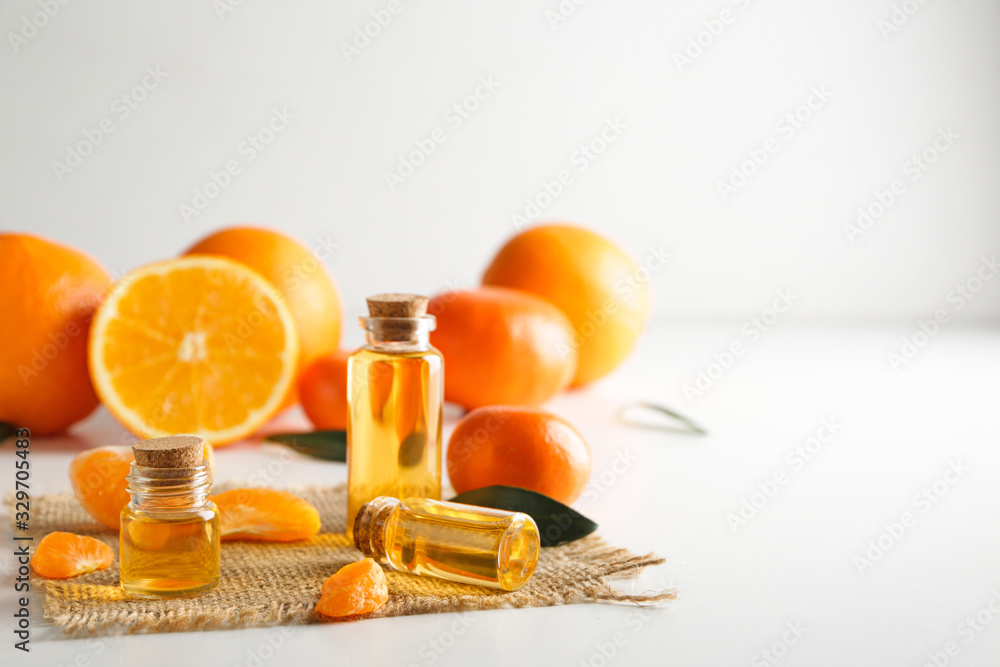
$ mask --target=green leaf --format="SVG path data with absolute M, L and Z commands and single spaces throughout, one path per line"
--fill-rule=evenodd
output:
M 8 438 L 16 434 L 17 428 L 13 425 L 4 422 L 0 422 L 0 445 Z
M 701 435 L 707 435 L 707 431 L 691 419 L 671 409 L 664 406 L 646 402 L 637 401 L 622 405 L 617 412 L 618 419 L 624 423 L 635 426 L 641 426 Z M 643 410 L 662 414 L 680 423 L 685 428 L 679 429 L 664 424 L 652 424 L 646 421 L 629 418 L 627 414 L 637 410 Z
M 597 524 L 569 507 L 543 494 L 517 487 L 497 485 L 464 492 L 451 499 L 452 502 L 504 510 L 522 512 L 532 517 L 538 527 L 542 546 L 547 547 L 568 543 L 593 533 L 597 528 Z
M 347 445 L 346 431 L 321 430 L 312 432 L 272 434 L 265 437 L 266 441 L 283 444 L 302 454 L 320 459 L 332 461 L 345 462 Z

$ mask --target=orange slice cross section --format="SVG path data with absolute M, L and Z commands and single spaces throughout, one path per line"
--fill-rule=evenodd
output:
M 124 275 L 94 316 L 89 345 L 89 361 L 92 379 L 102 402 L 123 425 L 141 437 L 150 438 L 182 433 L 197 433 L 218 446 L 246 437 L 268 420 L 280 407 L 295 376 L 299 349 L 294 322 L 277 289 L 254 271 L 229 259 L 196 255 L 151 264 Z

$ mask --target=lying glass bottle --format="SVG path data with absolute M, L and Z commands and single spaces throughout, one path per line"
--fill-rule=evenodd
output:
M 526 514 L 421 498 L 398 499 L 382 496 L 365 503 L 359 510 L 353 526 L 354 543 L 361 552 L 382 564 L 387 564 L 396 570 L 509 591 L 517 590 L 526 584 L 534 572 L 540 552 L 539 533 L 534 520 Z

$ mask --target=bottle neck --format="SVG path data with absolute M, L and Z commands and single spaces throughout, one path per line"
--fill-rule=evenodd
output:
M 154 468 L 138 466 L 133 462 L 127 480 L 127 489 L 131 498 L 129 507 L 148 513 L 175 513 L 184 511 L 201 509 L 208 506 L 213 474 L 206 462 L 190 468 Z
M 398 499 L 385 496 L 380 496 L 362 505 L 355 519 L 353 530 L 353 537 L 356 547 L 366 556 L 381 564 L 388 563 L 388 555 L 386 549 L 386 529 L 391 516 L 400 503 Z
M 432 316 L 426 315 L 421 317 L 409 318 L 359 317 L 361 327 L 365 330 L 365 348 L 389 354 L 422 351 L 430 349 L 429 335 L 436 325 L 436 319 Z

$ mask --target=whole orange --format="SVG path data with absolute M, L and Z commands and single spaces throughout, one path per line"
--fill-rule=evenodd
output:
M 567 387 L 573 376 L 577 356 L 571 342 L 569 321 L 557 307 L 524 291 L 493 287 L 471 290 L 447 292 L 431 298 L 427 310 L 437 318 L 437 328 L 431 335 L 431 342 L 445 357 L 445 399 L 469 409 L 495 404 L 539 405 Z
M 649 284 L 650 270 L 636 262 L 630 255 L 605 237 L 581 227 L 563 224 L 549 224 L 528 229 L 509 240 L 492 260 L 483 277 L 483 284 L 518 288 L 540 296 L 560 308 L 570 320 L 573 328 L 573 344 L 579 355 L 573 386 L 583 385 L 608 374 L 628 356 L 646 325 L 651 311 L 652 295 Z
M 303 370 L 298 381 L 298 389 L 302 407 L 314 427 L 318 429 L 347 430 L 347 361 L 352 352 L 348 350 L 339 350 L 333 353 L 322 356 L 316 359 Z
M 564 419 L 543 409 L 511 406 L 492 406 L 472 411 L 458 423 L 450 438 L 446 459 L 449 478 L 457 493 L 493 485 L 515 486 L 539 492 L 566 504 L 571 503 L 580 496 L 591 474 L 591 452 L 582 435 Z
M 46 435 L 62 431 L 90 414 L 98 405 L 98 398 L 92 386 L 87 367 L 87 345 L 90 322 L 93 314 L 111 285 L 111 277 L 96 261 L 79 251 L 42 238 L 25 234 L 0 233 L 0 390 L 0 420 L 31 429 L 32 435 Z
M 237 226 L 214 232 L 190 247 L 184 254 L 206 254 L 223 256 L 245 264 L 262 275 L 278 289 L 291 313 L 298 331 L 300 355 L 299 368 L 303 369 L 318 357 L 336 351 L 339 345 L 342 316 L 341 300 L 335 281 L 323 263 L 304 244 L 282 232 L 261 227 Z M 294 385 L 286 405 L 297 401 Z

